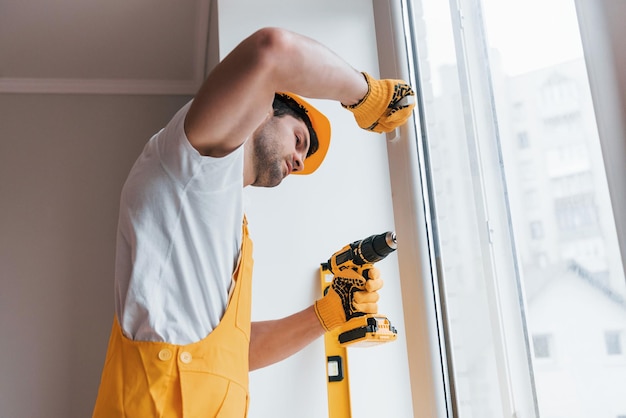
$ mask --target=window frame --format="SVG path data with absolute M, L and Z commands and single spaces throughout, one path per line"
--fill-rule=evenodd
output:
M 413 44 L 414 36 L 404 36 L 403 24 L 410 28 L 407 16 L 411 14 L 410 1 L 373 1 L 379 57 L 380 76 L 384 78 L 398 78 L 409 80 L 418 90 L 414 124 L 409 123 L 387 135 L 390 173 L 396 231 L 400 231 L 398 256 L 404 305 L 410 375 L 415 416 L 442 417 L 458 416 L 451 350 L 446 322 L 445 295 L 441 278 L 441 261 L 433 231 L 436 227 L 430 180 L 427 174 L 429 168 L 426 126 L 423 105 L 420 95 L 419 64 Z M 484 268 L 488 273 L 489 310 L 496 325 L 491 328 L 497 346 L 495 350 L 503 414 L 518 413 L 538 416 L 538 406 L 532 374 L 532 363 L 519 279 L 512 285 L 501 287 L 494 278 L 501 268 L 518 275 L 516 253 L 511 231 L 506 228 L 494 231 L 490 223 L 490 218 L 500 218 L 497 224 L 510 224 L 507 201 L 501 201 L 489 212 L 483 189 L 473 191 L 479 196 L 477 212 L 485 215 L 484 226 L 480 231 L 484 257 Z M 458 49 L 459 73 L 466 101 L 471 97 L 468 90 L 472 89 L 471 102 L 463 102 L 465 107 L 473 110 L 477 101 L 492 110 L 489 72 L 481 63 L 488 63 L 483 46 L 472 42 L 483 39 L 481 16 L 474 14 L 475 0 L 451 1 L 454 36 Z M 493 112 L 481 113 L 466 112 L 470 146 L 476 151 L 485 144 L 478 144 L 482 135 L 492 140 L 497 126 Z M 501 171 L 485 173 L 475 167 L 491 190 L 498 190 L 501 196 L 507 196 Z M 488 157 L 495 161 L 501 161 L 500 149 L 490 147 Z M 494 244 L 511 250 L 505 255 L 494 255 Z M 468 10 L 470 15 L 463 15 L 459 10 Z M 510 305 L 503 308 L 502 297 Z M 505 261 L 497 263 L 498 256 Z
M 432 225 L 429 221 L 431 211 L 430 200 L 420 179 L 424 178 L 424 149 L 420 146 L 423 132 L 421 127 L 423 122 L 420 117 L 422 106 L 418 93 L 415 117 L 411 118 L 413 123 L 408 123 L 390 133 L 386 133 L 395 224 L 398 235 L 398 260 L 403 301 L 409 370 L 414 416 L 419 417 L 452 417 L 454 404 L 448 370 L 445 329 L 437 278 L 437 260 L 432 248 L 434 248 Z M 377 0 L 372 2 L 375 22 L 380 77 L 407 80 L 419 90 L 409 62 L 411 40 L 405 37 L 404 29 L 405 19 L 403 11 L 407 9 L 406 1 Z
M 418 95 L 414 121 L 386 135 L 395 222 L 399 243 L 398 257 L 405 315 L 407 346 L 414 412 L 415 417 L 457 417 L 452 368 L 446 317 L 446 304 L 442 281 L 441 264 L 434 232 L 437 227 L 428 177 L 429 161 L 424 106 Z M 606 171 L 620 245 L 623 266 L 626 255 L 626 190 L 623 186 L 626 169 L 626 106 L 620 101 L 615 74 L 614 60 L 610 35 L 606 29 L 606 5 L 574 0 L 578 11 L 579 21 L 596 114 L 602 149 L 606 162 Z M 470 127 L 473 146 L 481 151 L 481 157 L 498 162 L 501 158 L 498 148 L 484 141 L 497 142 L 497 121 L 493 109 L 479 115 L 472 113 L 476 106 L 490 108 L 492 98 L 489 70 L 485 71 L 484 64 L 488 62 L 486 49 L 480 41 L 484 37 L 478 0 L 450 0 L 453 29 L 462 88 L 466 89 L 463 106 L 469 110 L 465 124 Z M 491 280 L 491 309 L 499 325 L 495 331 L 500 347 L 498 354 L 499 380 L 503 388 L 502 403 L 506 416 L 518 412 L 525 416 L 539 416 L 538 403 L 534 387 L 530 336 L 526 330 L 522 291 L 519 286 L 500 287 L 496 280 Z M 419 63 L 412 51 L 414 41 L 405 35 L 403 25 L 408 25 L 406 13 L 410 13 L 410 0 L 377 0 L 372 2 L 376 27 L 380 74 L 384 78 L 399 78 L 408 80 L 419 90 Z M 507 202 L 491 203 L 483 196 L 482 204 L 486 216 L 482 242 L 490 244 L 484 248 L 490 259 L 485 261 L 489 271 L 517 271 L 515 244 L 510 231 L 492 228 L 491 217 L 507 218 Z M 498 190 L 506 196 L 506 187 L 500 172 L 481 172 L 488 189 Z M 494 245 L 511 251 L 500 266 L 493 255 Z M 521 405 L 534 404 L 534 410 L 518 410 Z M 508 302 L 518 300 L 518 306 L 503 306 L 502 300 Z M 474 190 L 480 196 L 485 190 Z

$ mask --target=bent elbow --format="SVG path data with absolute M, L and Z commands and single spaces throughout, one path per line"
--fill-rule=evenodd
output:
M 251 37 L 255 44 L 255 49 L 258 62 L 265 66 L 277 66 L 285 62 L 285 59 L 290 56 L 293 45 L 293 35 L 288 31 L 284 29 L 273 27 L 267 27 L 257 30 Z

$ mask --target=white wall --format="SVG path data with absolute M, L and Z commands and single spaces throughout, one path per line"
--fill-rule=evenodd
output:
M 333 126 L 333 138 L 327 159 L 314 175 L 307 177 L 292 176 L 276 189 L 249 189 L 247 210 L 252 237 L 255 243 L 255 270 L 253 318 L 260 320 L 284 316 L 306 307 L 319 296 L 319 264 L 344 245 L 372 234 L 394 229 L 385 137 L 363 131 L 357 127 L 351 115 L 335 102 L 314 101 L 329 117 Z M 242 37 L 263 26 L 280 26 L 310 36 L 328 46 L 359 70 L 377 74 L 378 70 L 372 3 L 361 0 L 341 1 L 270 1 L 256 2 L 228 0 L 219 2 L 220 24 L 220 50 L 223 55 L 231 50 Z M 352 348 L 348 350 L 353 417 L 411 417 L 412 412 L 405 343 L 403 336 L 403 317 L 396 255 L 392 254 L 378 265 L 383 274 L 385 285 L 381 292 L 380 309 L 399 330 L 400 338 L 394 343 L 368 348 Z M 251 417 L 327 417 L 327 407 L 324 345 L 321 339 L 300 353 L 280 364 L 251 373 Z
M 533 335 L 547 334 L 551 337 L 550 358 L 534 358 L 534 374 L 542 417 L 554 417 L 565 416 L 569 418 L 616 417 L 623 413 L 626 406 L 623 395 L 623 389 L 626 384 L 626 358 L 624 354 L 611 356 L 606 353 L 605 332 L 622 329 L 626 320 L 626 311 L 623 305 L 609 298 L 599 289 L 573 273 L 565 275 L 561 273 L 560 277 L 546 284 L 544 289 L 529 301 L 529 322 Z

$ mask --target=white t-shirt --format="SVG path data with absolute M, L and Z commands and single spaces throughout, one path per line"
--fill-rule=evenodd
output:
M 152 341 L 163 341 L 180 345 L 195 342 L 205 337 L 217 326 L 227 306 L 229 292 L 241 245 L 243 212 L 243 145 L 224 158 L 203 157 L 190 144 L 184 132 L 184 119 L 192 102 L 188 102 L 173 118 L 164 129 L 152 137 L 135 163 L 122 190 L 118 228 L 115 277 L 115 304 L 116 314 L 125 335 L 133 340 Z

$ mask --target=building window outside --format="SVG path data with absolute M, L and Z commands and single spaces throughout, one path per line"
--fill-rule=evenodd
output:
M 563 176 L 552 178 L 551 183 L 551 190 L 554 197 L 559 198 L 568 197 L 583 194 L 588 194 L 592 192 L 594 187 L 592 175 L 590 171 L 580 173 L 568 174 Z
M 597 215 L 596 205 L 592 194 L 584 194 L 561 198 L 555 200 L 555 216 L 559 230 L 566 233 L 571 232 L 588 230 L 593 229 L 597 229 L 598 216 Z
M 606 353 L 609 355 L 619 355 L 623 354 L 622 339 L 622 332 L 618 331 L 606 331 L 604 335 L 605 339 Z
M 524 132 L 520 132 L 517 134 L 518 146 L 521 149 L 525 149 L 529 147 L 530 145 L 529 137 L 527 131 L 522 131 Z
M 578 102 L 578 94 L 576 82 L 564 75 L 555 72 L 549 77 L 545 81 L 541 86 L 540 94 L 545 107 L 550 107 L 555 105 L 570 106 Z
M 544 236 L 543 225 L 541 221 L 532 221 L 530 224 L 530 234 L 532 239 L 535 240 L 539 240 L 543 238 Z
M 552 345 L 552 335 L 548 334 L 540 334 L 532 336 L 534 354 L 535 358 L 540 359 L 548 359 L 552 357 L 553 350 Z

